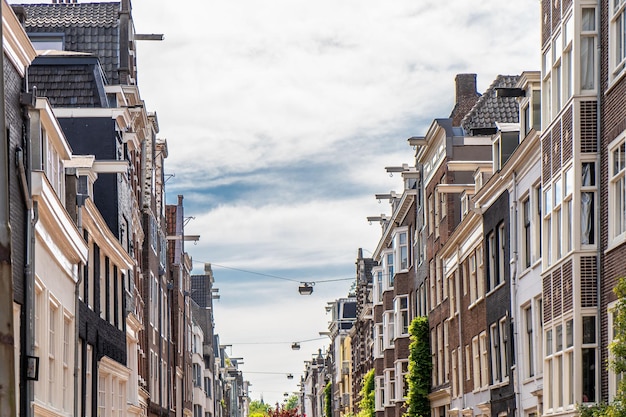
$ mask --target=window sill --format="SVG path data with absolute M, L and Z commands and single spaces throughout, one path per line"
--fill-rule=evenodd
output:
M 481 296 L 473 302 L 468 306 L 468 310 L 472 310 L 474 308 L 481 302 L 484 300 L 484 296 Z
M 496 286 L 492 289 L 490 290 L 486 293 L 486 297 L 488 297 L 492 294 L 499 290 L 501 288 L 506 284 L 506 281 L 504 280 L 501 282 Z
M 626 66 L 622 66 L 622 68 L 619 73 L 613 76 L 609 75 L 609 81 L 608 86 L 604 94 L 606 95 L 606 94 L 610 93 L 613 89 L 626 75 Z
M 614 238 L 609 242 L 604 254 L 608 254 L 609 253 L 615 249 L 622 246 L 626 241 L 626 233 L 623 233 Z
M 496 389 L 504 387 L 509 385 L 509 380 L 508 378 L 504 380 L 503 381 L 494 383 L 489 386 L 489 389 Z

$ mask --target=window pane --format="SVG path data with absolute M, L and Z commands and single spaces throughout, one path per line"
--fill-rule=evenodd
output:
M 592 344 L 596 342 L 596 329 L 595 316 L 584 316 L 583 319 L 583 344 Z

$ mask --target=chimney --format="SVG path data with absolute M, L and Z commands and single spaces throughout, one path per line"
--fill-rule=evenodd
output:
M 458 74 L 455 78 L 456 91 L 455 104 L 454 108 L 450 116 L 452 118 L 453 126 L 460 126 L 462 119 L 472 108 L 480 96 L 480 95 L 477 91 L 476 74 Z

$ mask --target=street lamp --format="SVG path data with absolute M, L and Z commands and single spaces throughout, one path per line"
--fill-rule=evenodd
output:
M 301 284 L 299 287 L 299 293 L 302 295 L 311 295 L 313 291 L 313 286 L 316 284 L 313 282 L 301 282 Z

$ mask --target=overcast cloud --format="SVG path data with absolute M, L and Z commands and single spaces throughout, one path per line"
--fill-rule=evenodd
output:
M 231 356 L 244 356 L 243 375 L 252 382 L 251 397 L 273 403 L 283 400 L 283 392 L 295 392 L 304 364 L 327 340 L 304 342 L 300 351 L 290 350 L 290 341 L 319 339 L 318 332 L 327 330 L 326 302 L 346 295 L 352 281 L 320 281 L 354 277 L 357 248 L 373 251 L 380 235 L 379 224 L 368 225 L 366 216 L 390 212 L 387 202 L 378 203 L 372 194 L 402 189 L 398 176 L 390 178 L 383 167 L 412 162 L 413 152 L 406 142 L 407 137 L 424 134 L 433 118 L 449 116 L 454 100 L 454 76 L 459 73 L 477 73 L 480 93 L 499 75 L 539 69 L 540 3 L 536 0 L 396 0 L 392 1 L 370 0 L 210 0 L 133 0 L 133 14 L 137 33 L 164 33 L 164 42 L 141 42 L 138 47 L 139 86 L 149 111 L 157 111 L 162 137 L 168 140 L 167 173 L 176 175 L 167 181 L 168 203 L 175 204 L 178 193 L 184 195 L 186 215 L 196 217 L 186 226 L 186 233 L 202 235 L 198 244 L 185 247 L 194 257 L 194 274 L 203 273 L 203 262 L 212 262 L 221 297 L 215 308 L 216 324 L 222 343 L 233 344 Z M 298 281 L 318 281 L 312 296 L 298 296 Z M 297 377 L 288 381 L 285 373 L 292 373 Z M 261 273 L 288 279 L 269 278 Z

